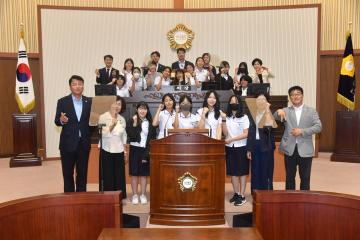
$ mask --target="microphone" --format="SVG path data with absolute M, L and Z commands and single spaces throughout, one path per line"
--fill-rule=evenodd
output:
M 97 125 L 98 129 L 100 129 L 106 126 L 106 124 L 105 123 L 101 123 Z

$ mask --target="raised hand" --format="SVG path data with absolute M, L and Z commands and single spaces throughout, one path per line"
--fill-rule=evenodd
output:
M 60 121 L 64 124 L 68 123 L 68 117 L 66 117 L 66 113 L 61 112 Z
M 279 109 L 278 108 L 277 113 L 280 118 L 281 122 L 286 121 L 286 115 L 284 111 L 285 110 Z
M 95 69 L 95 73 L 98 77 L 100 74 L 99 69 Z

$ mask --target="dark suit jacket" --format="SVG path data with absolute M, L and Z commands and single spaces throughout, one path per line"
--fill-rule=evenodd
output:
M 60 151 L 70 152 L 75 151 L 80 139 L 79 136 L 79 131 L 81 132 L 82 146 L 83 150 L 90 150 L 90 134 L 89 121 L 90 113 L 91 109 L 92 99 L 84 96 L 82 96 L 82 100 L 83 104 L 82 113 L 80 121 L 78 121 L 75 110 L 71 94 L 58 100 L 57 105 L 55 120 L 55 124 L 62 127 L 60 138 L 59 147 Z M 61 112 L 66 113 L 66 115 L 69 119 L 68 123 L 62 125 L 60 121 Z
M 171 66 L 172 70 L 180 69 L 179 64 L 179 62 L 177 61 L 171 64 L 173 65 Z M 185 60 L 185 67 L 189 64 L 193 64 L 189 61 Z
M 126 130 L 128 138 L 128 142 L 140 142 L 141 140 L 141 130 L 142 132 L 141 124 L 138 124 L 135 128 L 133 125 L 133 120 L 132 118 L 127 122 L 126 126 Z M 150 158 L 149 154 L 150 152 L 150 146 L 149 144 L 150 140 L 156 139 L 156 129 L 152 124 L 152 122 L 149 122 L 149 130 L 146 143 L 146 149 L 145 156 L 146 160 L 149 160 Z
M 260 146 L 261 144 L 260 151 L 263 152 L 276 149 L 275 148 L 275 140 L 271 127 L 270 130 L 267 128 L 259 128 Z M 247 140 L 247 146 L 246 146 L 248 151 L 252 152 L 255 150 L 256 136 L 256 125 L 254 120 L 251 115 L 250 113 L 248 116 L 249 117 L 250 125 Z
M 165 66 L 159 63 L 158 65 L 157 72 L 162 73 L 165 67 Z M 143 73 L 144 78 L 147 74 L 149 70 L 148 68 L 144 68 Z
M 102 68 L 99 70 L 100 76 L 96 78 L 96 82 L 100 84 L 107 84 L 112 81 L 113 78 L 118 78 L 120 74 L 119 75 L 119 70 L 118 70 L 114 68 L 111 69 L 111 73 L 110 76 L 106 74 L 106 68 Z
M 253 96 L 254 94 L 253 90 L 251 86 L 248 86 L 247 91 L 247 96 Z M 242 88 L 240 88 L 240 90 L 233 89 L 234 94 L 238 96 L 242 96 Z
M 228 76 L 228 80 L 227 80 L 221 76 L 221 74 L 220 73 L 215 76 L 215 82 L 217 82 L 219 86 L 219 90 L 229 90 L 233 89 L 233 79 L 229 74 Z

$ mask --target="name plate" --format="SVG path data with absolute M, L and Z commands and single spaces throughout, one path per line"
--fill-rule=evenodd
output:
M 190 85 L 175 85 L 174 87 L 174 91 L 191 91 L 191 89 L 192 89 Z

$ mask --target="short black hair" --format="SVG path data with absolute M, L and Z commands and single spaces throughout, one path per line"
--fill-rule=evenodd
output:
M 205 56 L 208 56 L 210 59 L 211 57 L 210 53 L 203 53 L 202 56 L 203 59 Z
M 220 66 L 222 68 L 226 67 L 230 67 L 230 66 L 229 62 L 224 60 L 225 61 L 221 61 Z
M 195 63 L 196 65 L 197 63 L 197 61 L 201 59 L 201 60 L 205 61 L 203 59 L 203 57 L 197 57 Z
M 169 66 L 165 66 L 162 71 L 163 73 L 167 68 L 170 72 L 171 74 L 172 70 Z
M 117 79 L 117 80 L 121 80 L 120 79 L 124 80 L 125 83 L 126 81 L 126 79 L 124 75 L 119 75 Z
M 138 70 L 141 74 L 141 71 L 139 67 L 134 67 L 133 71 Z
M 104 56 L 104 60 L 107 58 L 111 58 L 109 59 L 113 60 L 113 56 L 111 55 L 106 55 Z
M 300 91 L 303 96 L 303 88 L 299 86 L 295 85 L 297 86 L 294 86 L 290 87 L 288 91 L 288 95 L 290 96 L 291 92 L 296 90 Z
M 192 66 L 193 70 L 195 68 L 194 64 L 190 62 L 189 62 L 185 65 L 185 69 L 186 69 L 188 65 Z
M 72 75 L 69 80 L 68 83 L 69 81 L 69 86 L 70 86 L 73 80 L 77 80 L 82 82 L 83 84 L 84 82 L 84 80 L 81 76 L 77 75 Z
M 243 75 L 242 77 L 241 75 L 240 81 L 243 81 L 244 80 L 248 82 L 248 83 L 252 83 L 252 78 L 248 75 Z
M 261 66 L 263 64 L 262 60 L 258 58 L 254 58 L 256 59 L 253 59 L 252 63 L 253 67 L 257 61 Z
M 159 57 L 160 57 L 160 53 L 157 51 L 153 51 L 150 55 L 150 56 L 155 54 L 156 55 Z
M 179 106 L 186 98 L 190 104 L 190 108 L 189 111 L 191 114 L 192 110 L 192 100 L 190 96 L 186 94 L 182 94 L 180 97 L 179 102 Z
M 177 51 L 178 54 L 180 51 L 183 51 L 185 54 L 186 52 L 185 48 L 178 48 Z
M 126 108 L 126 102 L 124 98 L 118 95 L 116 97 L 116 102 L 119 101 L 121 101 L 121 109 L 119 113 L 121 113 L 125 112 Z

